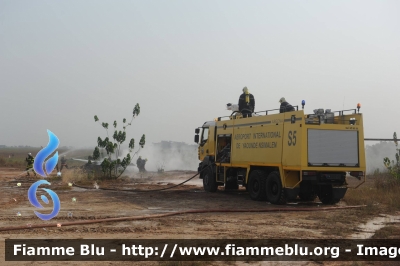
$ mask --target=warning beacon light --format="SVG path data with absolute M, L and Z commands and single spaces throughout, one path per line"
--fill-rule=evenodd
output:
M 361 108 L 361 104 L 359 102 L 357 105 L 358 112 L 359 114 L 359 109 Z
M 305 100 L 302 100 L 302 104 L 301 102 L 302 106 L 302 110 L 303 108 L 304 110 Z

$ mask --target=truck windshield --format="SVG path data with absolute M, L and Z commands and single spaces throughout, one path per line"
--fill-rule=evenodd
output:
M 201 144 L 203 144 L 207 142 L 209 133 L 209 128 L 207 127 L 208 128 L 203 128 L 203 130 L 201 140 Z

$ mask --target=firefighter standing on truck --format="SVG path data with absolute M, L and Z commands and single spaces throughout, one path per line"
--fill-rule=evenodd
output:
M 28 153 L 28 157 L 26 159 L 27 165 L 26 169 L 27 173 L 27 176 L 30 176 L 29 171 L 29 170 L 33 170 L 31 171 L 33 172 L 35 177 L 36 177 L 36 173 L 33 168 L 34 160 L 34 158 L 31 153 Z
M 246 87 L 244 87 L 242 91 L 243 91 L 239 98 L 239 110 L 242 114 L 244 118 L 249 117 L 251 117 L 255 107 L 255 100 L 253 95 L 249 93 L 248 88 Z
M 280 108 L 280 113 L 290 112 L 291 111 L 295 111 L 295 108 L 290 104 L 286 101 L 284 97 L 283 97 L 278 101 L 281 103 Z

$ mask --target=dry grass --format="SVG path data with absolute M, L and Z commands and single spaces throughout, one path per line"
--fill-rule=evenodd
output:
M 21 169 L 24 169 L 26 166 L 25 160 L 23 160 L 19 158 L 6 158 L 0 157 L 0 167 L 9 167 Z
M 400 225 L 398 224 L 394 224 L 381 228 L 380 230 L 376 231 L 373 237 L 371 238 L 376 239 L 399 239 L 400 237 Z
M 61 177 L 63 182 L 68 183 L 77 182 L 81 183 L 89 181 L 88 175 L 85 172 L 78 168 L 79 169 L 69 169 L 65 171 L 62 172 L 62 176 Z M 91 184 L 94 181 L 90 181 Z
M 9 147 L 5 148 L 0 148 L 0 167 L 11 167 L 21 169 L 25 169 L 26 165 L 27 164 L 25 160 L 28 152 L 32 153 L 34 157 L 39 152 L 41 148 L 33 147 L 24 147 L 22 148 Z M 92 152 L 92 150 L 84 149 L 68 150 L 64 148 L 60 148 L 58 151 L 59 155 L 66 154 L 67 159 L 73 158 L 77 158 L 86 159 Z M 68 167 L 77 167 L 83 165 L 84 163 L 80 161 L 68 160 Z
M 386 173 L 384 174 L 382 174 L 374 175 L 374 186 L 378 189 L 386 191 L 392 191 L 396 189 L 400 189 L 400 179 L 397 179 L 391 176 L 390 174 Z
M 399 199 L 400 191 L 400 180 L 394 179 L 391 175 L 387 174 L 375 174 L 377 175 L 368 176 L 365 184 L 356 189 L 349 189 L 344 198 L 344 201 L 349 205 L 366 205 L 365 211 L 370 214 L 376 214 L 384 212 L 392 212 L 396 211 L 400 209 L 400 203 Z
M 74 182 L 82 186 L 88 186 L 92 187 L 96 182 L 99 185 L 110 182 L 113 184 L 118 181 L 123 181 L 121 180 L 106 180 L 101 177 L 93 177 L 93 174 L 89 174 L 81 169 L 80 168 L 77 168 L 73 169 L 69 169 L 65 171 L 62 172 L 62 181 L 67 184 L 68 183 L 72 183 Z

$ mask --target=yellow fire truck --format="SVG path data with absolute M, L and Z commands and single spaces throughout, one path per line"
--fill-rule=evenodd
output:
M 302 200 L 313 200 L 318 196 L 322 204 L 334 204 L 344 197 L 348 187 L 346 180 L 347 173 L 361 180 L 366 170 L 365 159 L 363 124 L 362 114 L 355 109 L 332 112 L 328 109 L 316 109 L 313 114 L 306 114 L 296 106 L 295 111 L 279 113 L 279 109 L 257 112 L 251 117 L 244 118 L 239 112 L 233 112 L 230 116 L 217 118 L 213 121 L 206 122 L 200 127 L 195 130 L 195 142 L 199 144 L 198 151 L 200 163 L 198 169 L 206 192 L 216 192 L 219 186 L 223 186 L 227 189 L 237 189 L 239 185 L 245 186 L 252 200 L 267 200 L 274 204 L 283 204 L 288 200 L 293 200 L 298 197 Z

